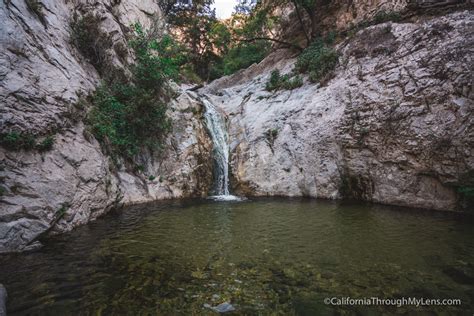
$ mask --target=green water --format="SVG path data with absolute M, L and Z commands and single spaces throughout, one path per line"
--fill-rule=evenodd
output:
M 474 224 L 471 217 L 371 205 L 310 200 L 263 199 L 241 202 L 183 201 L 136 206 L 117 211 L 70 233 L 44 240 L 45 247 L 35 253 L 0 256 L 0 282 L 6 286 L 9 296 L 7 308 L 10 314 L 57 315 L 215 315 L 208 307 L 229 301 L 236 310 L 235 315 L 348 315 L 409 314 L 472 315 L 474 308 Z M 324 304 L 324 297 L 347 297 L 356 298 L 370 297 L 389 298 L 411 297 L 424 298 L 457 298 L 462 300 L 462 306 L 402 306 L 330 306 Z

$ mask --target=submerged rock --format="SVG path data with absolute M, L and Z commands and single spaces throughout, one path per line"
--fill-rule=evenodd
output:
M 447 275 L 453 280 L 457 283 L 462 284 L 470 285 L 474 284 L 474 273 L 473 269 L 469 269 L 469 267 L 453 266 L 443 269 L 443 273 Z
M 233 305 L 227 302 L 226 302 L 213 307 L 209 304 L 204 304 L 204 308 L 208 308 L 218 313 L 223 313 L 232 312 L 236 310 Z

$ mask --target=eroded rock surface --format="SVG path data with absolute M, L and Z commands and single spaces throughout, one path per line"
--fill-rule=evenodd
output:
M 276 68 L 285 73 L 291 72 L 295 59 L 288 59 L 288 52 L 280 51 L 270 56 L 263 62 L 233 76 L 218 80 L 201 90 L 227 113 L 232 143 L 232 170 L 235 190 L 239 193 L 257 195 L 307 196 L 325 198 L 349 197 L 390 204 L 442 210 L 457 210 L 463 208 L 457 188 L 474 184 L 474 106 L 472 85 L 474 38 L 474 17 L 472 12 L 464 11 L 425 21 L 409 23 L 385 23 L 367 28 L 339 45 L 340 63 L 333 78 L 323 87 L 308 83 L 292 91 L 266 92 L 265 85 L 271 71 Z
M 2 192 L 0 199 L 0 252 L 34 249 L 39 245 L 35 240 L 43 234 L 50 232 L 63 232 L 95 219 L 118 203 L 135 203 L 161 199 L 205 195 L 212 182 L 212 171 L 210 155 L 212 146 L 201 122 L 202 106 L 194 94 L 181 91 L 180 97 L 170 105 L 169 115 L 173 122 L 173 130 L 165 143 L 165 151 L 158 153 L 147 153 L 140 157 L 140 171 L 114 165 L 81 121 L 81 116 L 85 110 L 76 106 L 81 96 L 89 93 L 99 84 L 100 76 L 71 43 L 70 24 L 73 18 L 73 12 L 100 15 L 100 27 L 114 43 L 126 43 L 125 33 L 130 23 L 139 22 L 147 28 L 160 14 L 157 3 L 151 0 L 143 1 L 41 1 L 41 14 L 33 12 L 23 0 L 0 2 L 1 37 L 0 64 L 0 133 L 7 133 L 12 131 L 29 133 L 40 139 L 48 134 L 56 135 L 52 151 L 22 150 L 13 151 L 0 147 L 0 176 Z M 110 51 L 111 62 L 119 67 L 122 61 L 111 46 Z

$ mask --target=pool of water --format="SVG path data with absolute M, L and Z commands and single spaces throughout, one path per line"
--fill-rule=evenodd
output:
M 431 313 L 472 315 L 474 303 L 474 225 L 472 217 L 347 202 L 336 202 L 302 199 L 258 199 L 239 202 L 189 200 L 142 205 L 115 211 L 96 221 L 67 234 L 48 238 L 41 250 L 31 253 L 0 256 L 0 283 L 4 284 L 9 294 L 7 308 L 10 314 L 79 315 L 83 314 L 106 315 L 126 314 L 133 315 L 203 315 L 215 313 L 210 309 L 224 302 L 231 303 L 237 315 L 345 315 L 374 313 L 403 314 Z M 461 306 L 334 306 L 323 303 L 326 297 L 338 297 L 391 299 L 405 297 L 451 299 L 461 299 Z

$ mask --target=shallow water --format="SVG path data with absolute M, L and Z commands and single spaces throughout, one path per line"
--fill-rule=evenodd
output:
M 389 314 L 416 314 L 423 311 L 445 314 L 460 314 L 472 315 L 474 303 L 473 273 L 474 267 L 474 223 L 470 217 L 441 213 L 346 202 L 342 203 L 301 199 L 260 199 L 240 202 L 222 202 L 194 200 L 143 205 L 117 211 L 70 233 L 44 240 L 45 247 L 35 253 L 0 256 L 0 282 L 5 285 L 9 293 L 8 310 L 10 314 L 38 314 L 61 315 L 97 314 L 110 315 L 122 314 L 197 315 L 214 313 L 207 307 L 229 301 L 236 309 L 235 314 L 264 315 L 347 315 L 385 312 Z M 370 297 L 389 298 L 409 297 L 426 298 L 460 298 L 462 306 L 402 306 L 330 306 L 324 304 L 324 297 L 347 297 L 356 298 Z

